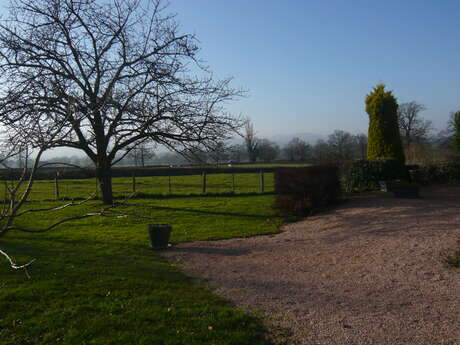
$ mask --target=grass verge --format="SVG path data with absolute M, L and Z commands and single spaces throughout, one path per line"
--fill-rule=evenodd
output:
M 136 199 L 117 211 L 128 216 L 90 218 L 63 225 L 51 232 L 40 234 L 12 232 L 0 241 L 0 247 L 10 253 L 18 263 L 33 258 L 38 259 L 29 269 L 32 279 L 28 280 L 23 273 L 10 270 L 5 261 L 0 266 L 0 344 L 160 344 L 164 345 L 183 344 L 239 344 L 269 344 L 264 338 L 265 330 L 260 320 L 236 309 L 223 299 L 210 292 L 206 286 L 185 276 L 149 248 L 146 223 L 169 223 L 173 225 L 172 242 L 244 237 L 277 232 L 283 219 L 276 217 L 271 209 L 272 195 L 248 196 L 167 198 L 159 199 Z M 93 211 L 101 207 L 97 202 L 90 202 L 82 208 L 68 209 L 50 214 L 27 216 L 20 220 L 20 225 L 38 228 L 65 216 Z M 40 208 L 58 204 L 51 202 L 39 202 Z M 30 202 L 29 207 L 39 206 Z

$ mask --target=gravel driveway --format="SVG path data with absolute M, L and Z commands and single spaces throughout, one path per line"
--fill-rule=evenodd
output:
M 340 345 L 345 344 L 374 345 L 460 345 L 460 272 L 446 265 L 442 256 L 454 249 L 460 236 L 460 187 L 439 187 L 424 191 L 421 199 L 396 199 L 385 193 L 373 193 L 355 196 L 334 211 L 285 226 L 281 234 L 240 239 L 184 243 L 165 253 L 170 260 L 175 261 L 189 274 L 205 278 L 217 293 L 228 298 L 244 310 L 261 313 L 274 330 L 286 328 L 291 331 L 288 344 Z

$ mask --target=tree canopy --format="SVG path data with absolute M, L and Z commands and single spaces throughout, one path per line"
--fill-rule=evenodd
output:
M 230 79 L 216 80 L 210 71 L 197 56 L 199 49 L 196 38 L 192 35 L 181 33 L 174 16 L 166 13 L 166 7 L 161 0 L 12 0 L 9 17 L 0 24 L 0 79 L 3 85 L 0 97 L 0 118 L 4 125 L 15 126 L 32 123 L 44 127 L 62 127 L 68 134 L 53 144 L 82 150 L 95 164 L 105 203 L 112 203 L 112 196 L 110 168 L 138 144 L 152 141 L 180 152 L 231 136 L 242 122 L 224 111 L 223 104 L 241 95 L 241 91 L 229 87 Z

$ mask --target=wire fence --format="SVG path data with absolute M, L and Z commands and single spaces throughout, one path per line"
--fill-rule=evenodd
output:
M 204 172 L 198 175 L 152 176 L 137 177 L 134 175 L 130 177 L 116 177 L 112 179 L 113 194 L 117 199 L 136 193 L 140 195 L 192 195 L 225 194 L 233 193 L 238 194 L 261 193 L 272 193 L 274 189 L 273 172 L 262 172 L 255 173 L 222 173 L 208 174 Z M 53 179 L 35 181 L 29 198 L 31 200 L 54 200 L 86 198 L 91 195 L 101 196 L 96 178 L 76 179 L 61 179 L 57 176 Z M 3 181 L 4 196 L 7 198 L 6 187 L 13 185 L 17 181 Z

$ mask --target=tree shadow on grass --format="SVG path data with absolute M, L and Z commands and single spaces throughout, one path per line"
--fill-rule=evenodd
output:
M 126 246 L 124 251 L 119 243 L 113 244 L 114 248 L 110 248 L 111 244 L 102 241 L 86 240 L 82 239 L 76 240 L 60 238 L 43 241 L 37 238 L 22 238 L 11 241 L 5 241 L 1 243 L 2 249 L 8 252 L 18 264 L 28 262 L 33 259 L 37 259 L 28 270 L 35 279 L 55 279 L 51 275 L 65 271 L 65 276 L 76 278 L 79 274 L 82 280 L 102 279 L 106 280 L 117 279 L 117 277 L 134 278 L 162 279 L 166 282 L 170 280 L 174 281 L 180 278 L 177 271 L 171 268 L 167 261 L 158 253 L 154 251 L 146 245 L 132 245 Z M 1 271 L 10 271 L 9 265 L 1 263 Z M 55 246 L 50 245 L 51 241 Z
M 225 216 L 244 217 L 260 219 L 274 218 L 283 219 L 284 221 L 285 217 L 284 216 L 270 215 L 264 215 L 250 214 L 235 212 L 213 211 L 204 210 L 200 209 L 195 209 L 175 207 L 155 206 L 149 206 L 150 208 L 158 210 L 166 211 L 170 211 L 190 213 L 208 215 L 220 215 Z

